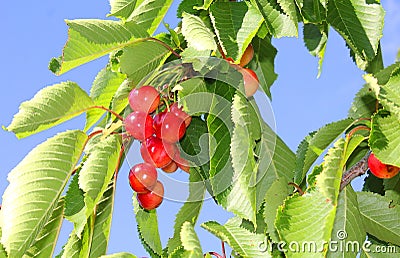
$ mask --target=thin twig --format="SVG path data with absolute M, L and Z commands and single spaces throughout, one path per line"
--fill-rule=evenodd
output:
M 124 118 L 120 115 L 114 111 L 103 106 L 94 106 L 90 108 L 95 108 L 102 109 L 109 112 L 110 113 L 117 117 L 119 120 L 124 121 Z
M 224 258 L 226 258 L 226 254 L 224 241 L 221 241 L 222 249 L 222 253 Z
M 151 38 L 146 38 L 145 40 L 153 41 L 158 43 L 165 47 L 166 48 L 173 54 L 178 58 L 180 59 L 182 58 L 181 55 L 174 51 L 169 45 L 158 39 L 150 37 Z
M 293 182 L 289 182 L 288 185 L 293 186 L 298 192 L 300 196 L 304 195 L 304 191 L 302 190 L 300 186 Z
M 361 160 L 354 165 L 348 170 L 343 174 L 340 186 L 340 191 L 341 191 L 355 178 L 364 174 L 365 174 L 368 169 L 368 159 L 371 152 L 369 151 Z

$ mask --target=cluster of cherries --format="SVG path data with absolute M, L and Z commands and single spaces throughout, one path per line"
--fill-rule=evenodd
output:
M 160 168 L 167 173 L 173 173 L 179 168 L 186 172 L 189 172 L 189 166 L 187 161 L 181 155 L 176 143 L 185 135 L 186 129 L 189 125 L 191 121 L 191 117 L 179 107 L 176 101 L 169 106 L 165 103 L 165 110 L 157 113 L 159 107 L 163 106 L 164 102 L 160 102 L 161 98 L 159 93 L 153 86 L 144 86 L 137 89 L 133 89 L 128 96 L 130 106 L 133 112 L 126 116 L 124 120 L 125 129 L 128 134 L 141 142 L 140 152 L 144 162 L 137 164 L 130 169 L 129 176 L 129 182 L 131 187 L 137 194 L 137 199 L 141 207 L 147 210 L 151 210 L 156 208 L 163 202 L 164 189 L 163 184 L 158 180 L 158 176 L 156 168 Z

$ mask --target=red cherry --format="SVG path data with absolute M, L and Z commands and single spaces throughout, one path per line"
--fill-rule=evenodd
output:
M 157 172 L 155 167 L 148 163 L 139 163 L 134 166 L 130 169 L 129 176 L 128 175 L 130 185 L 133 190 L 139 193 L 146 193 L 150 191 L 155 185 L 157 181 Z
M 254 50 L 251 44 L 250 43 L 244 52 L 241 58 L 239 66 L 240 65 L 242 67 L 246 66 L 252 59 L 254 55 Z
M 125 130 L 133 137 L 141 141 L 142 141 L 151 136 L 154 134 L 153 122 L 153 118 L 146 113 L 141 111 L 135 111 L 131 113 L 124 119 Z
M 383 163 L 377 158 L 375 156 L 372 152 L 368 159 L 368 166 L 372 174 L 379 178 L 391 178 L 395 176 L 399 173 L 400 169 L 400 168 L 392 165 L 388 165 Z
M 242 74 L 244 82 L 245 93 L 247 97 L 250 97 L 254 95 L 257 90 L 259 86 L 259 80 L 255 72 L 252 70 L 248 68 L 242 68 L 238 71 Z
M 180 108 L 179 107 L 177 101 L 170 106 L 170 112 L 175 114 L 177 116 L 184 120 L 186 127 L 188 127 L 190 125 L 192 117 Z
M 180 155 L 180 153 L 179 149 L 178 149 L 174 157 L 174 161 L 180 169 L 188 173 L 189 173 L 190 169 L 189 162 Z
M 166 166 L 162 168 L 163 171 L 167 173 L 171 173 L 175 172 L 178 168 L 177 164 L 173 161 L 171 162 Z
M 153 136 L 142 142 L 140 149 L 141 155 L 144 161 L 153 165 L 158 168 L 166 167 L 172 160 L 171 156 L 174 157 L 177 148 L 175 144 L 172 144 L 164 141 L 164 142 L 160 139 Z
M 185 121 L 171 112 L 167 112 L 165 115 L 161 115 L 161 127 L 158 121 L 154 126 L 155 126 L 155 132 L 157 137 L 165 141 L 170 143 L 174 143 L 180 140 L 184 135 L 186 131 Z
M 168 112 L 165 111 L 161 112 L 155 115 L 153 121 L 153 126 L 155 130 L 156 133 L 156 131 L 161 129 L 162 123 L 164 118 L 167 113 Z
M 154 87 L 150 86 L 142 86 L 141 88 L 137 88 L 132 90 L 130 93 L 128 98 L 130 106 L 131 106 L 132 110 L 137 111 L 141 111 L 147 113 L 151 113 L 156 110 L 158 106 L 160 101 L 160 97 L 159 93 Z
M 152 210 L 160 206 L 163 200 L 164 193 L 164 189 L 163 184 L 159 181 L 157 181 L 154 187 L 151 191 L 147 193 L 137 194 L 137 199 L 141 207 L 147 210 Z

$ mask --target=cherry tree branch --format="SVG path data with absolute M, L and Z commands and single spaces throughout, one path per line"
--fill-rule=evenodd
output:
M 340 191 L 341 191 L 355 178 L 364 174 L 365 174 L 368 169 L 368 159 L 370 155 L 371 152 L 369 151 L 361 160 L 354 165 L 348 170 L 343 174 L 340 186 Z

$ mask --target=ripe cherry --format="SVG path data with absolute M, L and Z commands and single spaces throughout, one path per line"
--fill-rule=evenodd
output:
M 159 93 L 154 87 L 150 86 L 144 86 L 142 87 L 137 89 L 133 89 L 130 93 L 128 98 L 130 106 L 131 106 L 132 110 L 137 111 L 141 111 L 147 113 L 151 113 L 156 110 L 158 106 L 160 101 L 160 97 Z
M 150 192 L 146 193 L 138 193 L 137 195 L 137 199 L 141 207 L 147 210 L 152 210 L 160 206 L 163 200 L 164 193 L 164 189 L 163 184 L 159 181 L 157 181 L 154 187 Z
M 155 115 L 153 121 L 153 126 L 155 130 L 156 131 L 160 129 L 162 125 L 163 120 L 165 116 L 167 113 L 168 112 L 164 111 L 162 112 L 161 112 Z
M 371 153 L 368 159 L 368 166 L 372 174 L 379 178 L 391 178 L 395 176 L 399 173 L 400 169 L 400 168 L 392 165 L 383 164 L 373 153 Z
M 178 149 L 174 157 L 174 161 L 180 169 L 188 173 L 189 173 L 190 169 L 189 162 L 181 156 L 179 149 Z
M 248 68 L 242 68 L 238 71 L 242 74 L 244 82 L 245 93 L 247 97 L 249 97 L 253 96 L 258 89 L 259 85 L 259 80 L 255 72 L 252 70 Z
M 252 59 L 254 55 L 254 50 L 251 44 L 250 43 L 244 52 L 241 58 L 239 66 L 240 65 L 242 67 L 246 66 Z
M 182 108 L 183 107 L 179 108 L 177 101 L 170 106 L 170 112 L 175 114 L 177 116 L 184 120 L 186 127 L 188 127 L 190 125 L 192 117 L 184 111 L 183 112 Z
M 173 161 L 171 162 L 166 166 L 162 168 L 163 171 L 167 173 L 171 173 L 175 172 L 178 168 L 178 165 Z
M 124 119 L 125 130 L 133 137 L 141 141 L 142 141 L 148 138 L 154 134 L 153 122 L 153 118 L 146 113 L 141 111 L 135 111 L 131 113 Z
M 157 172 L 155 167 L 148 163 L 139 163 L 134 166 L 130 169 L 129 176 L 128 175 L 130 185 L 132 189 L 138 193 L 146 193 L 150 191 L 154 187 L 157 182 Z
M 156 123 L 153 123 L 154 125 L 156 136 L 161 139 L 165 141 L 170 143 L 174 143 L 180 140 L 184 135 L 186 131 L 185 121 L 181 118 L 170 112 L 166 112 L 168 113 L 162 114 L 160 117 L 161 121 L 161 125 L 158 120 L 158 118 Z
M 172 157 L 174 157 L 177 148 L 175 144 L 168 143 L 156 137 L 153 136 L 149 138 L 142 142 L 140 149 L 141 155 L 144 161 L 153 165 L 158 168 L 161 168 L 166 166 L 172 161 Z

